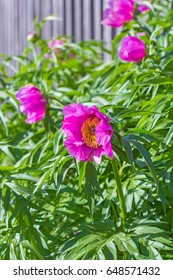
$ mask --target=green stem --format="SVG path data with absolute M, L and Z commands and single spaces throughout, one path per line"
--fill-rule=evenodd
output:
M 123 192 L 120 178 L 118 170 L 117 164 L 114 158 L 111 162 L 114 175 L 117 185 L 117 192 L 120 204 L 121 214 L 121 219 L 122 225 L 123 231 L 125 227 L 126 213 L 126 208 L 124 196 Z

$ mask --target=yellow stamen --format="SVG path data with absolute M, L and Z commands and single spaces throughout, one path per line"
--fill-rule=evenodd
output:
M 95 133 L 95 129 L 96 127 L 99 123 L 100 122 L 98 118 L 96 117 L 92 118 L 88 118 L 83 124 L 81 130 L 82 134 L 82 138 L 86 145 L 93 148 L 98 148 L 99 146 L 99 144 L 97 142 Z

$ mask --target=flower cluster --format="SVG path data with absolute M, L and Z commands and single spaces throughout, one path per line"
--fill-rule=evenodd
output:
M 72 156 L 79 160 L 86 161 L 95 161 L 96 163 L 100 163 L 102 155 L 104 154 L 113 159 L 113 152 L 111 142 L 113 131 L 111 125 L 109 124 L 110 120 L 106 115 L 100 112 L 96 106 L 89 108 L 81 104 L 72 104 L 64 107 L 63 111 L 64 117 L 62 129 L 67 138 L 64 143 L 67 149 Z M 20 111 L 27 115 L 26 123 L 31 124 L 39 121 L 44 118 L 46 110 L 46 100 L 43 96 L 38 88 L 31 84 L 29 84 L 17 91 L 16 97 L 20 102 Z
M 135 3 L 138 4 L 137 10 L 141 12 L 147 11 L 150 9 L 145 5 L 141 4 L 143 0 L 109 0 L 108 5 L 103 14 L 103 19 L 102 24 L 108 25 L 116 28 L 122 26 L 133 18 L 134 14 Z M 146 50 L 145 43 L 141 40 L 133 36 L 128 36 L 122 40 L 122 43 L 121 48 L 119 52 L 119 56 L 122 60 L 136 63 L 141 61 L 146 55 Z
M 70 105 L 65 106 L 63 110 L 64 118 L 62 128 L 63 132 L 66 136 L 66 139 L 64 143 L 67 149 L 72 156 L 79 160 L 86 161 L 94 161 L 99 164 L 103 154 L 113 159 L 113 152 L 111 143 L 113 132 L 110 122 L 111 120 L 104 114 L 100 112 L 96 106 L 90 107 L 90 108 L 81 104 L 75 103 Z M 46 100 L 39 89 L 32 84 L 28 84 L 22 88 L 17 92 L 16 97 L 20 102 L 20 108 L 21 112 L 27 115 L 26 123 L 30 124 L 39 121 L 44 118 L 46 110 Z M 121 26 L 133 19 L 135 8 L 135 4 L 137 4 L 137 10 L 141 12 L 147 11 L 148 7 L 142 4 L 142 0 L 109 0 L 106 8 L 103 14 L 102 24 L 108 25 L 116 28 Z M 128 36 L 122 39 L 121 46 L 119 52 L 119 56 L 123 61 L 138 63 L 146 56 L 146 47 L 144 42 L 135 36 Z M 61 52 L 63 46 L 66 41 L 64 37 L 61 39 L 54 39 L 48 43 L 48 47 L 57 55 Z M 27 37 L 28 41 L 33 41 L 37 35 L 33 32 L 30 32 Z M 50 53 L 46 54 L 47 58 L 52 56 Z M 69 57 L 73 57 L 73 53 L 70 53 Z

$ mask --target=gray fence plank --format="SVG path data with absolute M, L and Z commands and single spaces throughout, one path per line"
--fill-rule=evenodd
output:
M 15 28 L 18 24 L 19 34 L 19 40 L 20 44 L 18 44 L 18 47 L 19 53 L 22 53 L 23 50 L 26 45 L 27 31 L 27 15 L 26 4 L 27 0 L 19 0 L 14 2 L 14 0 L 13 1 L 13 5 L 17 6 L 15 8 L 15 24 L 14 22 Z M 17 50 L 17 45 L 16 48 Z M 18 8 L 18 12 L 17 10 Z
M 7 54 L 11 54 L 11 26 L 12 24 L 11 19 L 12 21 L 11 14 L 11 0 L 7 0 L 6 4 L 7 6 L 6 13 L 5 24 L 7 24 L 7 35 L 6 33 L 7 37 L 5 38 L 7 38 L 6 45 L 7 50 Z
M 42 19 L 46 17 L 51 14 L 51 0 L 47 1 L 48 0 L 41 0 L 41 17 Z M 42 30 L 42 34 L 43 38 L 47 39 L 51 37 L 51 22 L 49 21 L 45 23 Z
M 65 30 L 65 34 L 69 36 L 72 36 L 72 18 L 71 14 L 72 8 L 72 1 L 70 1 L 66 0 L 65 3 L 65 7 L 64 11 L 66 15 L 65 18 L 65 26 L 66 26 Z
M 83 21 L 84 25 L 83 23 L 84 33 L 84 38 L 82 39 L 86 40 L 91 38 L 91 19 L 90 15 L 91 5 L 90 0 L 83 0 Z
M 82 23 L 81 14 L 82 14 L 81 11 L 81 0 L 74 0 L 74 35 L 77 42 L 81 41 L 82 39 L 82 26 L 81 21 Z
M 3 23 L 5 19 L 5 12 L 3 3 L 0 1 L 0 9 L 1 13 L 0 28 L 1 39 L 0 42 L 0 53 L 4 53 L 5 49 L 5 41 L 3 37 L 4 37 L 5 33 L 5 25 L 4 27 Z
M 30 32 L 34 31 L 33 23 L 34 15 L 34 5 L 33 1 L 35 0 L 29 0 L 31 1 L 26 1 L 26 6 L 27 10 L 26 14 L 27 12 L 27 33 Z
M 33 17 L 34 18 L 38 17 L 38 20 L 41 20 L 41 10 L 42 0 L 34 0 L 34 4 Z
M 101 40 L 101 28 L 102 30 L 101 21 L 101 1 L 94 1 L 94 12 L 95 10 L 94 17 L 94 21 L 93 25 L 94 33 L 94 38 L 98 40 Z
M 64 30 L 64 26 L 63 11 L 64 11 L 63 4 L 63 0 L 52 0 L 52 8 L 53 14 L 57 15 L 57 16 L 61 19 L 57 21 L 53 21 L 53 37 L 57 37 L 59 35 L 63 35 Z

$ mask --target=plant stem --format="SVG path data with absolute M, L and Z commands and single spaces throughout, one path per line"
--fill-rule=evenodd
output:
M 113 160 L 111 160 L 112 167 L 114 175 L 117 185 L 117 192 L 120 204 L 121 214 L 121 220 L 123 231 L 125 227 L 126 213 L 126 208 L 124 196 L 122 187 L 120 178 L 118 170 L 117 164 L 114 158 Z

